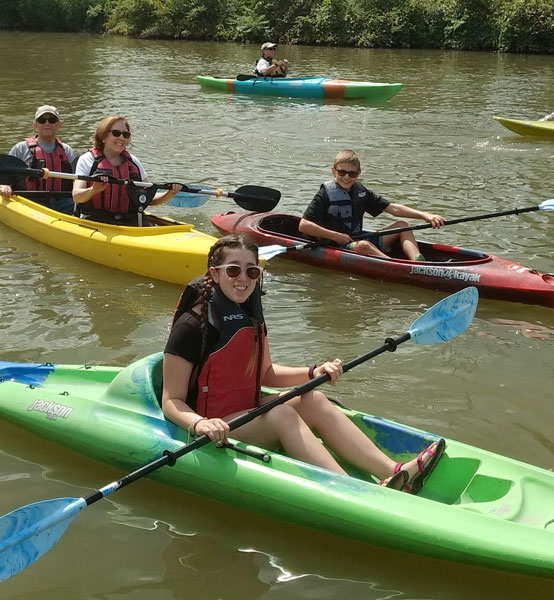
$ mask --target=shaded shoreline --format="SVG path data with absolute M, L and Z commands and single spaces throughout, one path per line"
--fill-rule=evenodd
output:
M 151 0 L 129 0 L 122 2 L 107 0 L 35 0 L 31 12 L 28 0 L 5 0 L 5 8 L 0 15 L 0 30 L 108 33 L 142 38 L 253 43 L 257 44 L 268 39 L 284 44 L 314 45 L 370 48 L 396 48 L 443 49 L 550 54 L 554 53 L 554 6 L 550 0 L 396 0 L 385 3 L 375 0 L 328 0 L 268 0 L 262 4 L 254 0 L 176 0 L 162 3 Z

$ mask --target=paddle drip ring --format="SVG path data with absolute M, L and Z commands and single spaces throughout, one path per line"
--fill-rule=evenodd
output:
M 164 450 L 162 454 L 168 458 L 167 465 L 167 466 L 172 467 L 176 464 L 177 458 L 175 453 L 171 451 L 166 449 L 167 450 Z
M 398 346 L 397 342 L 392 338 L 386 338 L 385 341 L 384 345 L 386 346 L 386 350 L 387 350 L 391 352 L 397 351 L 396 350 Z

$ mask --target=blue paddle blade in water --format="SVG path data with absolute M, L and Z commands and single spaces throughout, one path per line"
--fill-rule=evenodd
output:
M 466 330 L 472 321 L 476 311 L 479 297 L 477 288 L 472 286 L 464 289 L 443 299 L 430 308 L 413 322 L 409 331 L 412 341 L 418 344 L 434 344 L 450 340 Z
M 61 537 L 77 513 L 86 507 L 86 501 L 82 498 L 58 498 L 39 502 L 22 507 L 0 518 L 0 582 L 20 572 L 47 552 Z
M 194 208 L 199 207 L 203 205 L 209 200 L 210 196 L 205 194 L 190 192 L 179 192 L 165 204 L 169 205 L 181 207 Z

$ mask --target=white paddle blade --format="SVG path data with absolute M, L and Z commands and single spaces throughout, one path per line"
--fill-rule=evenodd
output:
M 0 582 L 5 580 L 23 570 L 47 552 L 50 548 L 56 544 L 78 512 L 86 507 L 86 501 L 82 498 L 58 498 L 39 502 L 22 507 L 0 518 Z
M 539 210 L 554 210 L 554 199 L 550 199 L 543 201 L 539 206 Z
M 474 317 L 477 308 L 479 295 L 476 287 L 471 286 L 447 297 L 435 304 L 413 322 L 409 331 L 412 341 L 418 344 L 433 344 L 447 341 L 455 337 L 467 329 Z
M 279 245 L 268 245 L 266 246 L 260 246 L 258 249 L 258 253 L 259 257 L 267 261 L 276 256 L 283 253 L 287 252 L 287 247 Z

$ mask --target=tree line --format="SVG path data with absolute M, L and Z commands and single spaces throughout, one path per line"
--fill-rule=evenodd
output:
M 554 0 L 194 0 L 2 0 L 3 9 L 0 13 L 0 29 L 77 32 L 108 33 L 147 38 L 247 42 L 258 43 L 267 40 L 281 43 L 374 48 L 432 48 L 550 54 L 554 52 Z

